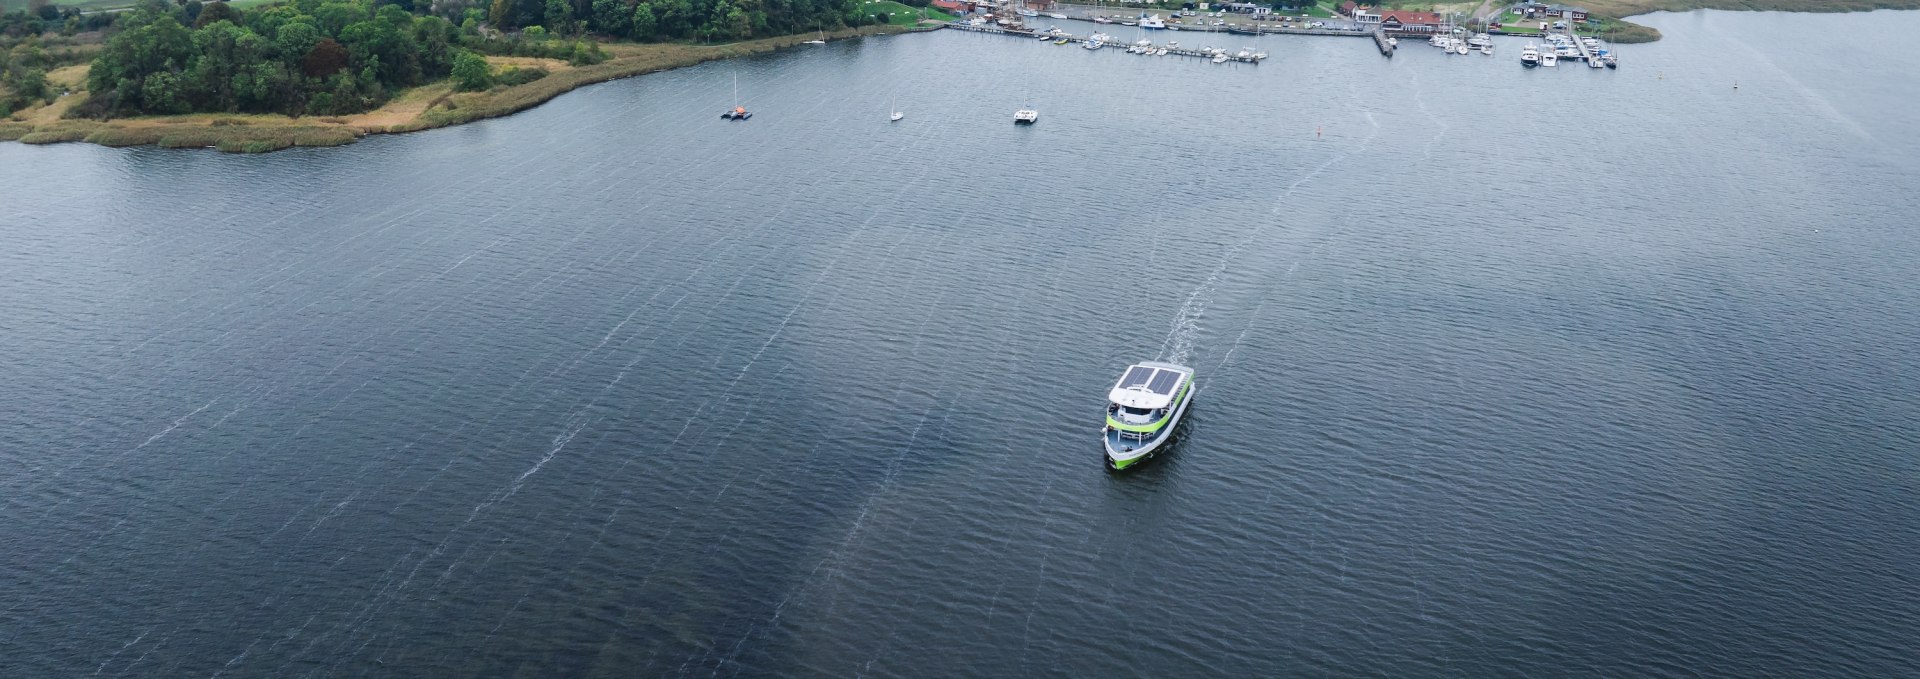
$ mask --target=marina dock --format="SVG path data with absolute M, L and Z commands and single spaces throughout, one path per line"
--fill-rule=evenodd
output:
M 1083 47 L 1093 41 L 1092 36 L 1079 36 L 1061 32 L 1053 33 L 1020 27 L 1008 27 L 991 24 L 973 24 L 962 20 L 945 24 L 949 28 L 966 31 L 1004 34 L 1031 40 L 1039 39 L 1044 36 L 1053 40 L 1064 40 Z M 1223 48 L 1213 49 L 1185 47 L 1178 47 L 1168 44 L 1155 44 L 1154 49 L 1165 49 L 1168 56 L 1196 57 L 1211 60 L 1223 59 L 1230 62 L 1248 63 L 1258 63 L 1265 54 L 1243 56 L 1239 53 L 1227 51 Z M 1117 39 L 1111 41 L 1098 41 L 1099 47 L 1125 49 L 1135 45 L 1130 42 Z
M 1572 43 L 1578 49 L 1581 60 L 1585 62 L 1589 67 L 1595 69 L 1604 68 L 1604 64 L 1601 61 L 1577 34 L 1573 30 L 1568 30 L 1567 34 L 1573 38 Z

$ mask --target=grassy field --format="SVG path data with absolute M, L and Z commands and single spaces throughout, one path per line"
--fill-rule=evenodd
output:
M 599 64 L 575 67 L 559 60 L 518 57 L 488 57 L 495 69 L 541 67 L 550 74 L 526 84 L 458 94 L 447 81 L 408 90 L 377 110 L 348 116 L 295 118 L 282 115 L 197 114 L 141 117 L 102 121 L 62 119 L 61 114 L 87 94 L 82 90 L 58 99 L 55 103 L 21 111 L 0 122 L 0 141 L 16 139 L 26 143 L 90 142 L 113 146 L 152 145 L 177 148 L 215 148 L 229 152 L 265 152 L 296 146 L 332 146 L 350 143 L 366 134 L 399 133 L 442 127 L 519 112 L 584 85 L 723 59 L 783 49 L 817 37 L 812 33 L 721 45 L 610 43 L 602 45 L 611 58 Z M 889 24 L 827 33 L 830 39 L 913 30 Z M 57 73 L 62 82 L 84 83 L 85 64 Z
M 924 19 L 943 21 L 952 21 L 955 17 L 930 7 L 926 8 L 912 7 L 893 0 L 862 0 L 859 6 L 862 11 L 870 14 L 884 12 L 890 13 L 890 24 L 900 26 L 911 26 Z

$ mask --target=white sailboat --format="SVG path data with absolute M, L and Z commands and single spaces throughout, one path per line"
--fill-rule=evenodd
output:
M 891 111 L 889 119 L 892 122 L 896 122 L 900 120 L 904 117 L 904 113 L 897 109 L 891 99 L 889 107 Z
M 802 44 L 806 44 L 823 45 L 827 43 L 824 40 L 824 32 L 820 29 L 816 29 L 819 37 L 815 40 L 806 41 Z

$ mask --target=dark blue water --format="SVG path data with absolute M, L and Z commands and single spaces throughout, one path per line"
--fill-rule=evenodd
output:
M 186 150 L 0 146 L 0 676 L 117 676 L 1920 676 L 1920 286 L 1920 198 L 1920 81 L 1902 59 L 1920 16 L 1697 13 L 1649 17 L 1669 39 L 1624 50 L 1621 71 L 1521 69 L 1516 41 L 1490 59 L 1408 45 L 1389 62 L 1362 39 L 1261 37 L 1268 63 L 1227 67 L 951 32 L 846 42 L 593 86 L 506 120 L 251 158 Z M 1173 452 L 1132 474 L 1103 472 L 1098 441 L 1101 396 L 1127 362 L 1160 357 L 1196 366 L 1202 390 Z M 720 122 L 737 73 L 752 121 Z M 1009 124 L 1025 104 L 1043 112 L 1031 129 Z

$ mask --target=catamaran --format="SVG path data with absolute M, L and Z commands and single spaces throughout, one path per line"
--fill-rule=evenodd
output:
M 1149 361 L 1131 365 L 1109 393 L 1103 436 L 1107 465 L 1116 470 L 1126 469 L 1154 455 L 1169 440 L 1191 401 L 1195 389 L 1192 369 L 1181 365 Z

